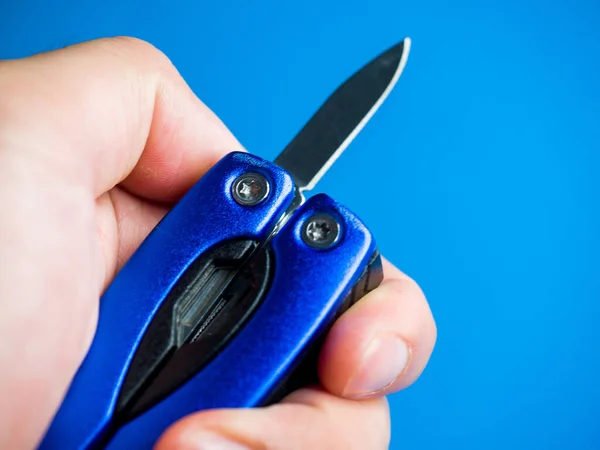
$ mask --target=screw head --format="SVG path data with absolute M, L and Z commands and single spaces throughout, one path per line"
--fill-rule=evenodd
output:
M 257 173 L 247 173 L 238 177 L 234 182 L 232 188 L 232 194 L 235 201 L 244 206 L 253 206 L 258 204 L 264 200 L 268 195 L 271 187 L 265 177 Z
M 340 225 L 335 218 L 328 214 L 317 214 L 308 218 L 304 224 L 302 230 L 302 237 L 305 243 L 312 247 L 322 249 L 330 247 L 337 243 L 340 235 Z

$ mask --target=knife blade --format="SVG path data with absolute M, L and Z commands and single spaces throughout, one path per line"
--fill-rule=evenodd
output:
M 380 54 L 357 71 L 334 91 L 273 162 L 291 174 L 300 193 L 313 189 L 317 183 L 350 144 L 386 99 L 397 82 L 405 66 L 411 46 L 411 38 L 406 38 Z

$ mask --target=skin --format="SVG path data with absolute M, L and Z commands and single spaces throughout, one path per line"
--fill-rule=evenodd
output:
M 42 438 L 90 344 L 96 326 L 100 296 L 118 270 L 166 212 L 222 155 L 243 148 L 220 120 L 197 99 L 165 55 L 147 43 L 129 37 L 93 41 L 23 59 L 0 62 L 0 306 L 0 448 L 34 448 Z M 390 437 L 389 412 L 385 396 L 410 386 L 424 370 L 436 341 L 436 327 L 426 299 L 416 283 L 386 261 L 384 283 L 341 317 L 330 332 L 321 354 L 319 366 L 321 386 L 297 391 L 277 405 L 251 410 L 214 410 L 194 414 L 175 423 L 157 443 L 157 449 L 220 448 L 291 449 L 317 448 L 374 450 L 387 448 Z M 384 342 L 406 343 L 408 363 L 390 371 L 390 362 L 402 353 Z

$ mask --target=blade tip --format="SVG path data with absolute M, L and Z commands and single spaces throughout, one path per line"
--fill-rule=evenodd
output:
M 402 52 L 401 59 L 406 60 L 410 51 L 412 43 L 412 39 L 411 38 L 407 36 L 396 46 L 400 47 Z
M 409 37 L 405 37 L 403 41 L 404 51 L 406 54 L 405 58 L 407 58 L 411 48 L 412 43 L 412 39 Z
M 396 72 L 393 78 L 392 85 L 403 70 L 406 64 L 409 54 L 412 42 L 411 37 L 406 37 L 400 41 L 396 44 L 389 48 L 384 54 L 389 55 L 393 61 L 397 64 L 396 68 Z
M 412 41 L 410 37 L 406 37 L 401 41 L 397 45 L 392 48 L 395 50 L 399 50 L 400 53 L 398 59 L 396 70 L 392 79 L 391 86 L 393 87 L 396 83 L 404 70 L 409 54 Z

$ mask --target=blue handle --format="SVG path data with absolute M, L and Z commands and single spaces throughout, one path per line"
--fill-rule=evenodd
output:
M 90 350 L 76 375 L 63 403 L 40 447 L 44 449 L 87 449 L 103 441 L 108 433 L 119 393 L 129 366 L 150 323 L 171 289 L 196 258 L 218 243 L 237 238 L 264 241 L 294 198 L 293 182 L 286 172 L 269 162 L 245 153 L 231 153 L 225 157 L 204 176 L 157 226 L 118 274 L 101 299 L 98 328 Z M 276 391 L 330 325 L 349 294 L 367 268 L 376 248 L 369 231 L 352 213 L 325 195 L 316 195 L 301 206 L 268 244 L 274 260 L 272 279 L 264 300 L 234 338 L 200 371 L 164 399 L 120 428 L 108 443 L 108 449 L 150 448 L 173 422 L 193 412 L 210 408 L 237 407 L 253 407 L 263 404 Z M 330 213 L 341 223 L 341 237 L 337 245 L 325 250 L 313 248 L 305 244 L 301 236 L 301 226 L 313 213 Z M 231 185 L 238 176 L 247 172 L 257 172 L 266 177 L 271 186 L 270 194 L 262 204 L 248 208 L 240 205 L 231 197 Z

